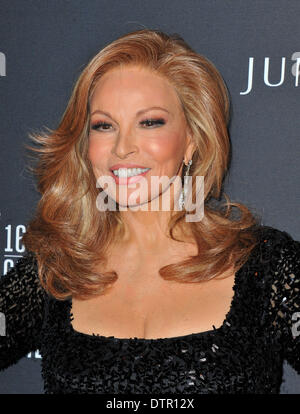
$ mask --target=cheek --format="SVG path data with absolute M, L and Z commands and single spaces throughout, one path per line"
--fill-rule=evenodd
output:
M 105 159 L 105 151 L 104 147 L 97 142 L 97 140 L 91 139 L 89 141 L 88 151 L 88 155 L 89 159 L 93 165 L 98 165 L 102 160 L 102 163 Z
M 179 158 L 180 159 L 183 153 L 183 140 L 181 136 L 177 133 L 170 133 L 165 136 L 161 136 L 160 139 L 156 140 L 146 143 L 144 148 L 152 157 L 154 159 L 158 162 L 166 162 L 172 160 L 176 162 Z

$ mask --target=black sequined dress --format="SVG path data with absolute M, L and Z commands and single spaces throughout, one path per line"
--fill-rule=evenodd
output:
M 172 393 L 176 394 L 279 393 L 282 380 L 282 366 L 285 358 L 300 375 L 300 242 L 295 240 L 286 232 L 267 226 L 260 226 L 260 241 L 252 251 L 248 260 L 235 275 L 234 294 L 229 311 L 221 327 L 209 331 L 176 337 L 159 339 L 119 338 L 85 334 L 75 331 L 72 326 L 71 300 L 58 301 L 46 294 L 40 284 L 37 273 L 37 265 L 33 253 L 27 252 L 7 274 L 0 279 L 0 311 L 6 316 L 6 336 L 0 336 L 0 370 L 13 364 L 30 352 L 39 349 L 42 359 L 42 373 L 45 393 L 154 394 Z

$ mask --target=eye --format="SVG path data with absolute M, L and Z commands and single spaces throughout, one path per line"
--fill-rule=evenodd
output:
M 92 128 L 90 129 L 97 130 L 109 130 L 109 128 L 111 125 L 111 124 L 104 122 L 98 122 L 90 127 Z
M 165 123 L 164 119 L 160 118 L 158 119 L 147 119 L 143 121 L 140 122 L 140 124 L 144 125 L 149 127 L 157 125 L 164 125 Z

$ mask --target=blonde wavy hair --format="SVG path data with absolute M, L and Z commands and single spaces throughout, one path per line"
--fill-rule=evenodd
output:
M 105 47 L 91 59 L 77 80 L 66 109 L 56 131 L 46 128 L 45 132 L 28 134 L 35 146 L 25 146 L 33 152 L 35 164 L 28 168 L 34 173 L 37 181 L 37 189 L 41 195 L 36 210 L 27 227 L 23 240 L 26 250 L 34 253 L 37 260 L 40 281 L 44 288 L 59 301 L 71 296 L 85 299 L 104 293 L 118 278 L 117 272 L 98 272 L 104 267 L 109 246 L 122 237 L 124 226 L 119 211 L 99 211 L 95 205 L 99 191 L 88 155 L 90 113 L 89 100 L 99 79 L 108 71 L 120 65 L 137 65 L 147 68 L 164 77 L 174 86 L 179 98 L 196 147 L 190 172 L 194 186 L 194 178 L 198 175 L 204 177 L 204 217 L 199 222 L 185 222 L 186 211 L 175 211 L 169 223 L 169 236 L 175 240 L 174 229 L 178 226 L 193 237 L 198 246 L 198 254 L 178 263 L 162 267 L 159 272 L 162 279 L 188 283 L 195 283 L 221 276 L 233 265 L 236 272 L 245 262 L 258 241 L 259 218 L 243 204 L 230 202 L 222 187 L 224 178 L 228 168 L 230 153 L 230 141 L 227 128 L 229 117 L 229 99 L 227 89 L 221 75 L 209 60 L 192 50 L 178 34 L 169 35 L 158 30 L 143 29 L 123 35 Z M 235 216 L 233 206 L 238 210 Z M 221 195 L 226 199 L 222 204 Z

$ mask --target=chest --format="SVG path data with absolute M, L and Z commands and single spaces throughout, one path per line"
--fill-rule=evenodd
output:
M 114 269 L 118 275 L 118 279 L 107 294 L 87 300 L 72 299 L 73 328 L 77 331 L 89 334 L 98 334 L 104 336 L 114 336 L 120 338 L 136 337 L 141 338 L 157 338 L 174 337 L 211 330 L 213 326 L 217 328 L 221 326 L 230 308 L 233 297 L 234 275 L 233 271 L 227 272 L 227 278 L 200 283 L 181 283 L 174 281 L 165 281 L 159 274 L 159 269 L 164 265 L 182 260 L 183 252 L 173 252 L 167 264 L 158 256 L 144 256 L 143 260 L 117 260 L 111 257 L 115 264 Z

